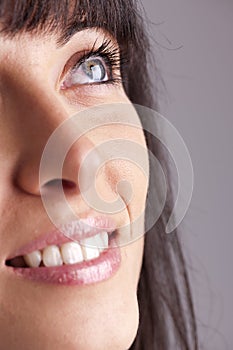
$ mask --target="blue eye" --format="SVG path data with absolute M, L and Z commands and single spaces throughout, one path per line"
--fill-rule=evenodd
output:
M 64 79 L 60 85 L 62 90 L 66 90 L 79 88 L 83 85 L 102 84 L 110 86 L 116 85 L 117 86 L 122 86 L 122 79 L 121 72 L 123 71 L 122 67 L 127 63 L 127 61 L 120 51 L 118 46 L 109 39 L 104 41 L 100 47 L 95 48 L 95 42 L 92 48 L 88 51 L 83 51 L 83 55 L 76 53 L 69 59 L 64 68 L 65 71 L 67 72 Z
M 64 82 L 64 85 L 69 88 L 73 86 L 74 85 L 81 85 L 86 84 L 97 83 L 107 81 L 109 80 L 106 64 L 104 63 L 103 59 L 93 57 L 95 58 L 90 58 L 85 60 L 80 64 L 78 66 L 73 68 L 69 73 L 67 77 Z
M 107 77 L 106 70 L 103 64 L 100 59 L 94 58 L 96 59 L 90 59 L 85 61 L 81 66 L 83 72 L 89 79 L 93 81 L 98 82 L 106 80 Z

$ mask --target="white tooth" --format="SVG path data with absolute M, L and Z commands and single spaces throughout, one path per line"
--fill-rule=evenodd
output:
M 99 254 L 99 250 L 97 247 L 96 241 L 95 237 L 90 237 L 86 239 L 81 241 L 82 245 L 82 249 L 84 257 L 85 260 L 89 260 L 94 259 L 98 257 L 100 253 Z
M 72 264 L 76 263 L 84 261 L 83 260 L 83 255 L 81 247 L 78 243 L 74 242 L 67 242 L 61 246 L 61 251 L 63 262 L 66 264 Z
M 52 246 L 47 246 L 43 251 L 43 261 L 44 265 L 48 267 L 51 266 L 60 266 L 63 264 L 63 260 L 62 260 L 59 248 L 55 245 L 50 245 Z
M 107 232 L 103 232 L 99 235 L 101 236 L 103 249 L 109 248 L 108 247 L 109 241 L 109 237 Z
M 40 264 L 42 259 L 41 252 L 38 250 L 36 250 L 29 254 L 24 255 L 23 257 L 26 263 L 29 267 L 39 267 Z
M 106 232 L 101 232 L 101 233 L 93 237 L 94 240 L 95 238 L 95 247 L 97 247 L 101 253 L 104 249 L 108 248 L 108 233 Z
M 100 253 L 103 249 L 103 244 L 102 239 L 99 233 L 98 235 L 97 235 L 93 236 L 92 239 L 92 243 L 89 245 L 93 245 L 93 247 L 99 250 Z

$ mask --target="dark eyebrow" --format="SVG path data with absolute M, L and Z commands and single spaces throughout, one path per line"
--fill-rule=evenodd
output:
M 1 35 L 6 38 L 13 38 L 18 35 L 28 32 L 39 36 L 44 36 L 42 35 L 50 36 L 55 34 L 57 48 L 59 48 L 63 46 L 70 41 L 73 36 L 78 33 L 89 29 L 102 31 L 100 30 L 102 29 L 103 31 L 103 28 L 92 25 L 84 26 L 86 25 L 80 25 L 80 23 L 76 23 L 75 25 L 63 27 L 58 29 L 53 30 L 50 28 L 45 27 L 43 28 L 36 28 L 30 31 L 31 30 L 21 30 L 13 32 L 11 32 L 5 27 L 1 29 L 0 30 L 0 35 Z
M 61 29 L 58 33 L 56 43 L 57 41 L 57 47 L 61 47 L 63 46 L 70 41 L 73 36 L 78 33 L 88 29 L 94 29 L 94 27 L 90 26 L 80 26 L 80 24 L 76 24 L 75 26 L 72 26 L 72 28 L 66 27 Z

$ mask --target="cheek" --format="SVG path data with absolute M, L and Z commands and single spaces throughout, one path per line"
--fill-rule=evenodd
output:
M 113 214 L 116 207 L 119 214 L 127 210 L 130 222 L 134 222 L 139 219 L 143 222 L 149 179 L 149 163 L 147 147 L 142 129 L 138 127 L 117 125 L 99 128 L 96 132 L 88 134 L 89 139 L 91 139 L 97 150 L 101 150 L 100 157 L 102 156 L 101 165 L 95 175 L 95 191 L 100 199 L 107 203 L 108 213 Z M 116 206 L 116 202 L 119 202 L 119 206 Z M 142 234 L 140 225 L 140 236 Z M 104 144 L 104 147 L 98 147 Z
M 95 188 L 97 193 L 99 197 L 109 203 L 111 209 L 111 202 L 114 203 L 120 196 L 124 202 L 126 204 L 131 207 L 136 215 L 142 212 L 142 211 L 145 206 L 145 201 L 147 193 L 148 185 L 148 177 L 146 173 L 136 164 L 129 159 L 127 160 L 117 160 L 109 161 L 97 174 L 95 180 Z
M 123 225 L 119 227 L 120 231 L 120 243 L 127 244 L 144 235 L 144 227 L 145 211 L 148 183 L 148 179 L 145 173 L 135 164 L 127 160 L 117 160 L 115 161 L 111 161 L 106 168 L 102 171 L 104 174 L 99 173 L 96 179 L 96 191 L 101 200 L 108 204 L 106 207 L 109 212 L 106 214 L 116 215 L 119 219 L 121 216 Z M 117 206 L 119 212 L 113 212 Z

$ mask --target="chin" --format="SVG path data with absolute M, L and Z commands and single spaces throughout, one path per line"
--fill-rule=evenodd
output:
M 113 309 L 106 308 L 106 310 L 101 310 L 103 309 L 101 304 L 94 312 L 93 317 L 91 311 L 87 314 L 85 320 L 82 316 L 82 323 L 75 316 L 73 319 L 67 318 L 64 324 L 64 318 L 60 323 L 49 329 L 42 329 L 41 337 L 43 340 L 37 348 L 32 342 L 31 344 L 34 350 L 63 350 L 61 349 L 71 350 L 126 350 L 130 348 L 136 336 L 139 322 L 139 315 L 137 298 L 132 297 L 130 301 L 126 300 L 117 302 Z M 24 350 L 32 350 L 30 346 Z
M 32 305 L 25 297 L 25 303 L 21 302 L 12 309 L 11 317 L 5 318 L 6 322 L 0 325 L 1 350 L 5 349 L 14 350 L 22 349 L 27 350 L 64 350 L 124 350 L 129 349 L 136 336 L 139 322 L 139 314 L 137 297 L 135 292 L 131 288 L 127 289 L 125 285 L 124 287 L 112 292 L 108 288 L 104 289 L 100 288 L 96 291 L 95 297 L 91 298 L 89 293 L 88 298 L 79 298 L 76 294 L 76 301 L 72 298 L 68 298 L 64 297 L 62 302 L 59 295 L 54 294 L 54 299 L 48 297 L 45 292 L 44 297 L 47 301 L 43 304 L 42 299 L 38 300 Z

